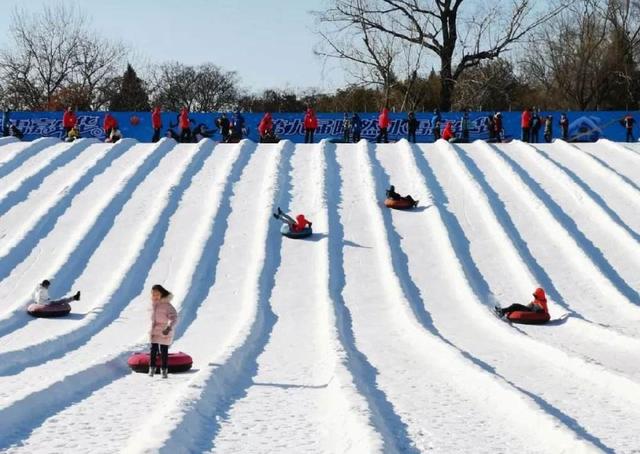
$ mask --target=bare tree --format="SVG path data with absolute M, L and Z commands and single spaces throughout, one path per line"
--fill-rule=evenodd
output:
M 225 71 L 213 64 L 207 63 L 194 67 L 174 62 L 160 65 L 152 72 L 150 85 L 152 102 L 161 105 L 168 110 L 178 110 L 185 106 L 194 111 L 214 111 L 224 109 L 229 109 L 235 105 L 239 96 L 236 72 Z
M 548 9 L 541 13 L 535 13 L 532 0 L 513 0 L 511 9 L 506 11 L 503 2 L 487 9 L 486 3 L 460 0 L 333 0 L 331 8 L 318 14 L 321 25 L 340 29 L 357 28 L 380 33 L 423 47 L 440 59 L 441 96 L 441 109 L 450 110 L 455 83 L 464 72 L 486 60 L 494 59 L 510 49 L 511 45 L 520 41 L 526 34 L 558 13 L 561 8 Z M 467 16 L 463 15 L 462 5 L 469 5 Z
M 0 52 L 0 80 L 5 88 L 5 102 L 14 108 L 36 109 L 59 109 L 67 102 L 79 102 L 83 108 L 96 109 L 103 107 L 107 97 L 104 93 L 124 67 L 127 51 L 123 45 L 100 38 L 89 31 L 87 18 L 78 8 L 62 3 L 54 5 L 45 5 L 38 13 L 31 13 L 16 8 L 12 14 L 10 29 L 12 44 Z

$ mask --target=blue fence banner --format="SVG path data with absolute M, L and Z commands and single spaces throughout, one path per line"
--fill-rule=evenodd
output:
M 625 140 L 626 132 L 620 121 L 629 112 L 619 111 L 600 111 L 596 112 L 567 112 L 570 123 L 569 135 L 572 140 L 585 141 L 594 141 L 601 137 L 617 141 Z M 25 135 L 24 140 L 32 140 L 42 137 L 52 137 L 65 138 L 62 123 L 63 112 L 10 112 L 9 122 L 17 126 Z M 123 136 L 147 143 L 152 137 L 151 116 L 150 112 L 113 112 Z M 279 137 L 299 143 L 304 141 L 303 113 L 273 113 L 275 134 Z M 342 141 L 344 126 L 344 113 L 318 113 L 319 126 L 315 134 L 315 142 L 323 139 Z M 77 112 L 80 136 L 104 140 L 105 136 L 102 127 L 105 112 Z M 469 115 L 470 124 L 469 131 L 470 141 L 489 138 L 488 119 L 493 113 L 472 111 Z M 221 113 L 191 113 L 192 129 L 201 124 L 208 130 L 213 132 L 213 140 L 220 140 L 220 134 L 214 123 Z M 390 113 L 391 125 L 388 130 L 389 140 L 394 141 L 407 137 L 406 113 Z M 502 112 L 505 138 L 520 138 L 520 112 Z M 433 142 L 431 113 L 416 113 L 419 124 L 416 136 L 418 142 Z M 362 121 L 361 137 L 372 141 L 378 133 L 376 113 L 361 113 L 360 117 Z M 263 113 L 243 113 L 246 122 L 248 138 L 258 142 L 257 126 Z M 179 134 L 176 112 L 164 112 L 162 116 L 164 128 L 161 135 L 166 135 L 170 127 Z M 462 113 L 443 113 L 442 118 L 442 127 L 450 120 L 459 136 L 461 128 Z M 561 112 L 541 112 L 541 119 L 552 114 L 553 122 L 553 138 L 561 137 L 559 121 Z M 539 141 L 542 141 L 544 127 L 540 127 Z M 636 119 L 640 119 L 637 112 L 630 112 Z M 231 119 L 233 114 L 227 112 L 227 117 Z M 639 136 L 636 129 L 633 136 Z

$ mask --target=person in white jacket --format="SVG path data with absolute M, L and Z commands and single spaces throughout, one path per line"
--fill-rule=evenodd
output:
M 50 305 L 70 303 L 72 301 L 80 301 L 80 290 L 74 296 L 70 297 L 63 298 L 58 300 L 51 300 L 49 296 L 48 289 L 50 285 L 50 280 L 44 280 L 35 288 L 33 299 L 36 304 L 43 305 Z

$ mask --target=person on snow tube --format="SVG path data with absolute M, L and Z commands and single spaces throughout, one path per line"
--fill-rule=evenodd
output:
M 404 196 L 404 197 L 395 192 L 395 188 L 392 184 L 386 192 L 386 196 L 388 199 L 397 200 L 403 200 L 409 203 L 415 208 L 418 204 L 419 200 L 414 200 L 411 195 Z
M 151 294 L 151 301 L 152 305 L 151 310 L 150 349 L 149 376 L 153 378 L 156 368 L 156 358 L 159 350 L 161 357 L 161 363 L 162 377 L 167 379 L 168 373 L 168 349 L 173 341 L 174 329 L 178 319 L 177 311 L 171 303 L 173 296 L 170 292 L 161 285 L 157 284 L 152 287 Z
M 296 220 L 295 220 L 288 215 L 282 212 L 278 206 L 277 212 L 273 214 L 274 218 L 279 220 L 289 225 L 291 232 L 298 233 L 302 232 L 306 228 L 312 228 L 312 223 L 306 219 L 304 215 L 302 214 L 297 215 Z
M 74 296 L 62 298 L 57 300 L 51 300 L 49 296 L 48 290 L 50 286 L 50 280 L 44 280 L 37 286 L 34 292 L 33 298 L 33 302 L 38 305 L 46 306 L 68 304 L 74 301 L 80 301 L 80 290 Z
M 496 312 L 501 316 L 507 316 L 514 312 L 531 312 L 548 314 L 548 309 L 546 295 L 544 289 L 538 287 L 533 294 L 534 300 L 527 305 L 517 304 L 513 304 L 505 308 L 495 307 Z

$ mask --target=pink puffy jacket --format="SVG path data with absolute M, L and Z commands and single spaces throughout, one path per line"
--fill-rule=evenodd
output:
M 171 345 L 173 338 L 178 317 L 176 309 L 172 306 L 171 301 L 174 295 L 170 295 L 153 304 L 152 302 L 151 319 L 150 342 L 165 345 Z M 171 327 L 171 329 L 167 335 L 162 333 L 167 327 Z

